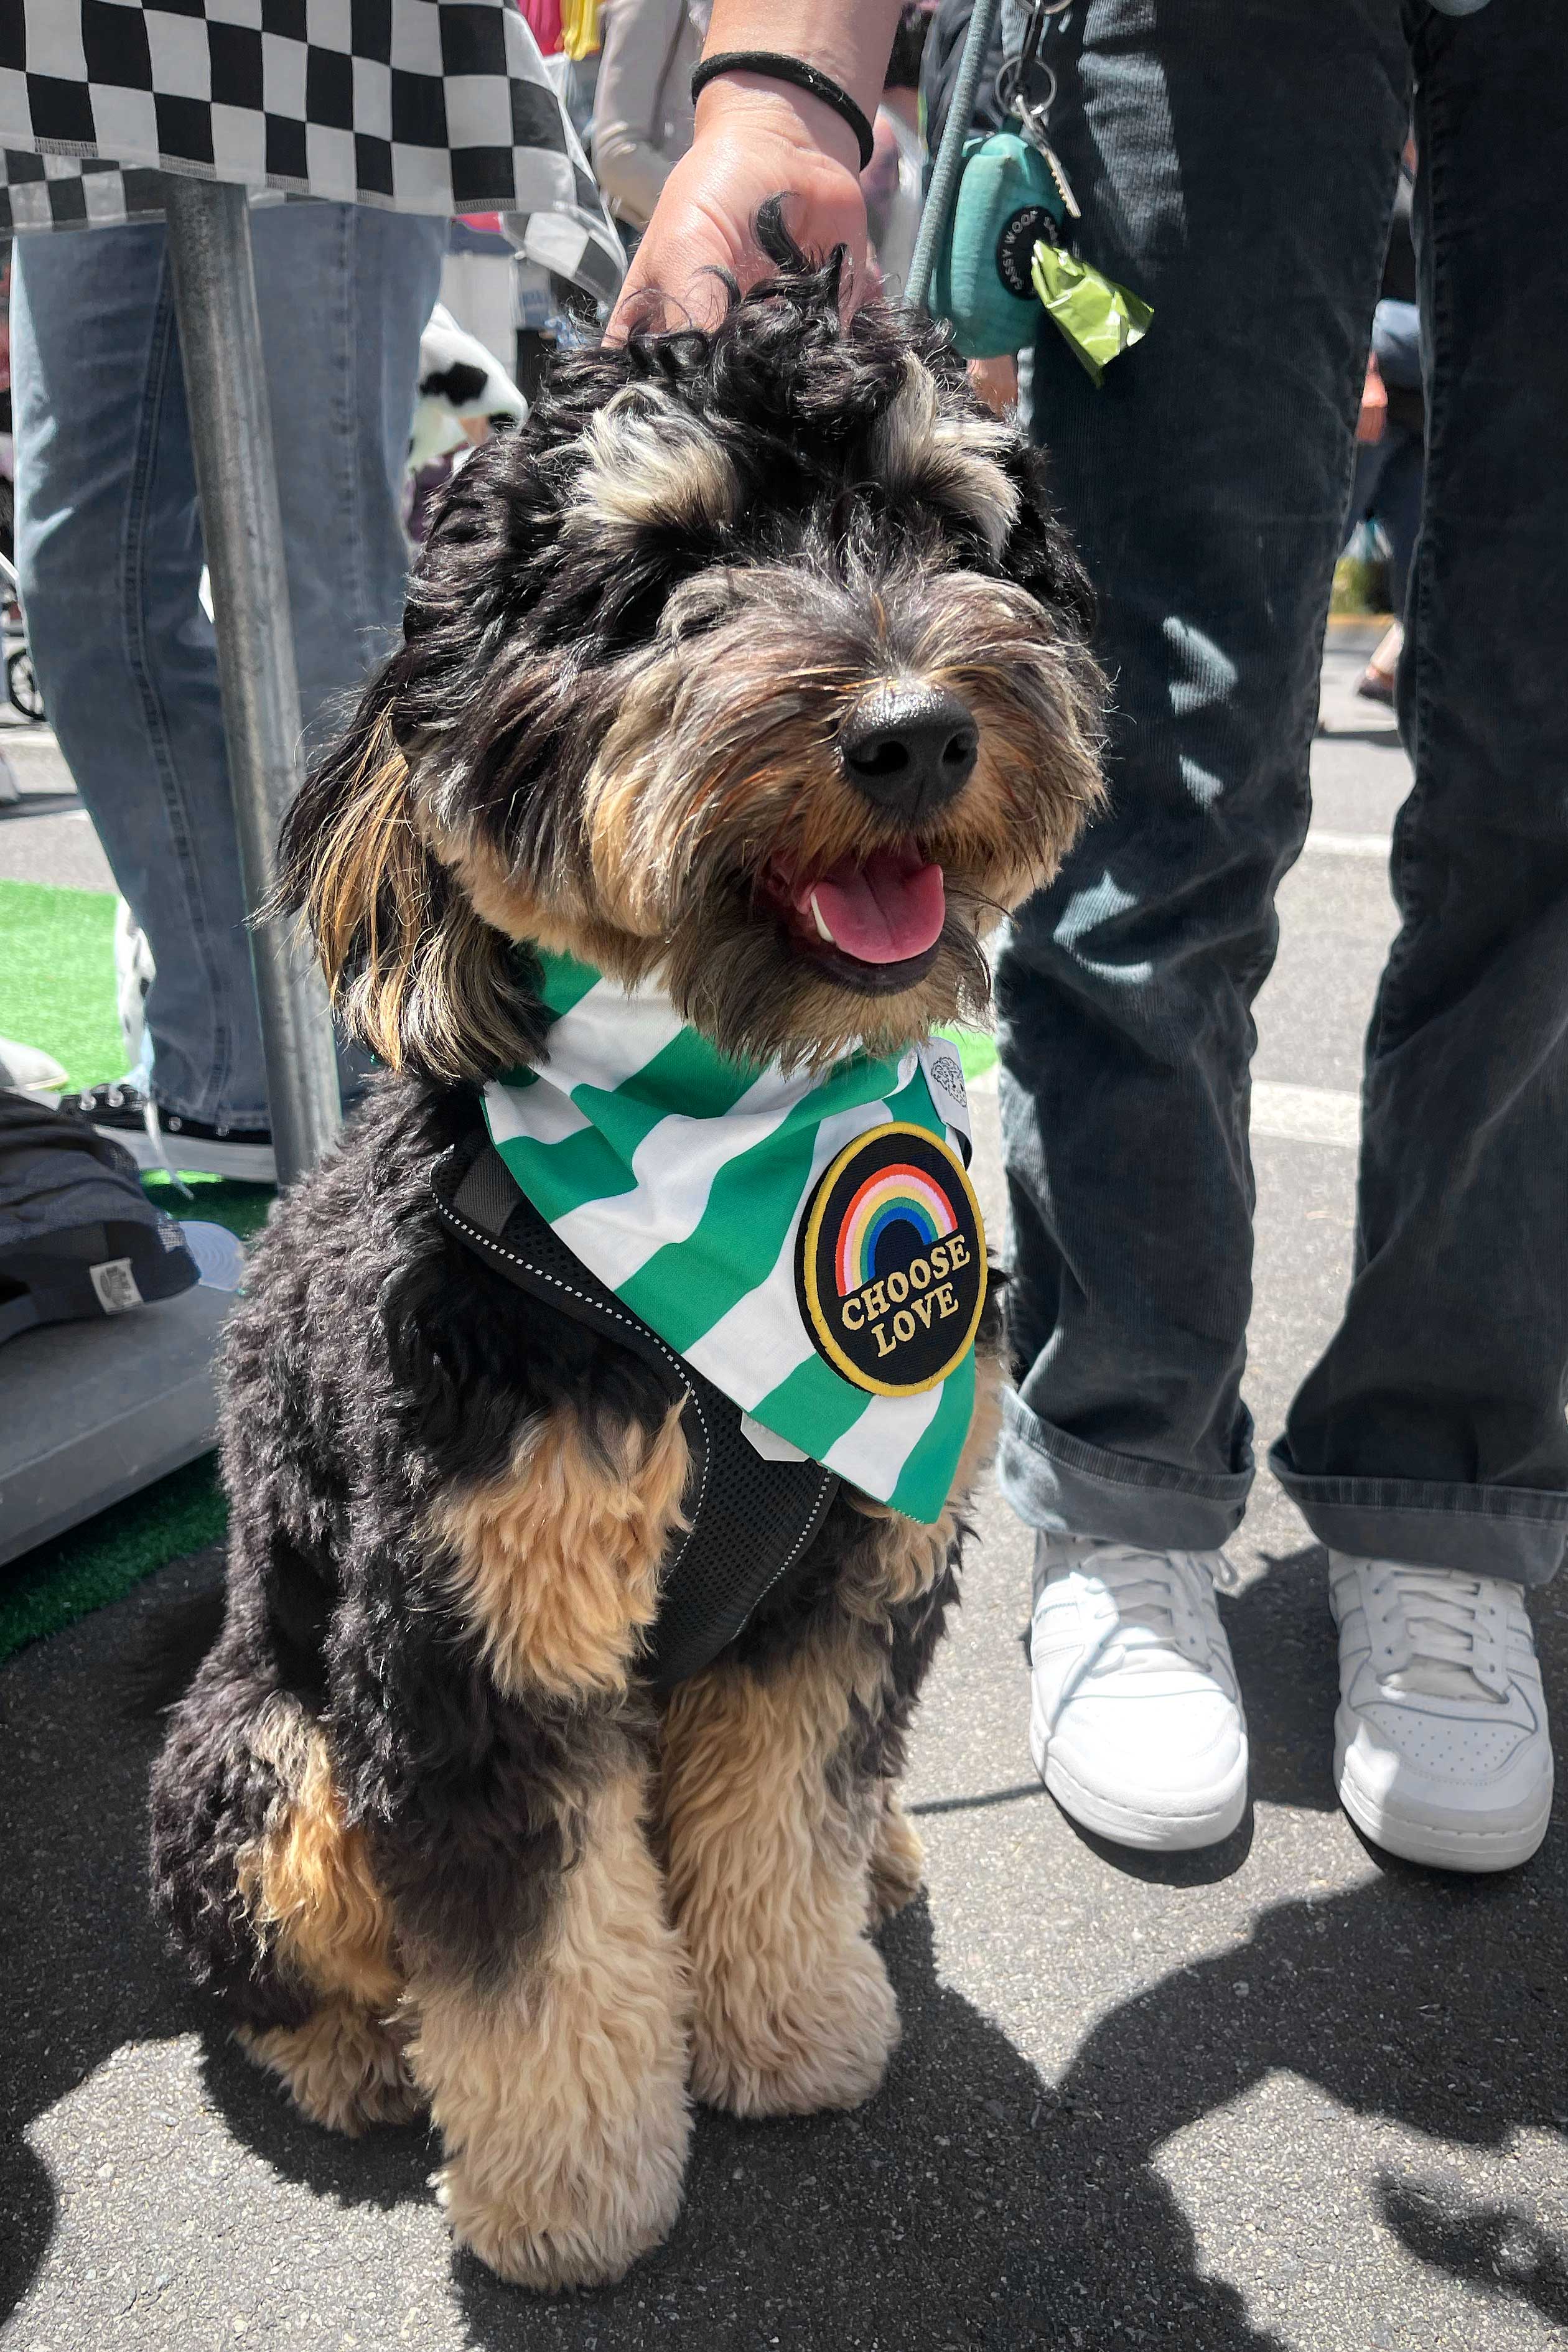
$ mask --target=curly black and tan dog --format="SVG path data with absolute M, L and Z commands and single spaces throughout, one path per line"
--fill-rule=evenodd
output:
M 982 1012 L 986 929 L 1054 869 L 1098 797 L 1099 681 L 1084 646 L 1085 594 L 1023 436 L 981 413 L 940 333 L 873 301 L 842 322 L 838 260 L 811 264 L 764 222 L 776 270 L 710 331 L 651 331 L 563 362 L 522 429 L 477 454 L 449 492 L 410 593 L 405 639 L 288 821 L 283 896 L 305 912 L 345 1024 L 391 1066 L 337 1152 L 275 1211 L 228 1337 L 222 1455 L 232 1515 L 226 1617 L 157 1766 L 153 1832 L 155 1901 L 184 1959 L 309 2117 L 346 2131 L 428 2110 L 446 2144 L 445 2192 L 456 2236 L 507 2278 L 545 2287 L 611 2279 L 668 2231 L 679 2207 L 692 2097 L 751 2116 L 854 2105 L 879 2086 L 898 2030 L 892 1990 L 868 1930 L 917 1889 L 921 1851 L 895 1797 L 912 1706 L 954 1596 L 963 1502 L 993 1438 L 998 1344 L 963 1158 L 955 1066 L 916 1050 L 935 1024 Z

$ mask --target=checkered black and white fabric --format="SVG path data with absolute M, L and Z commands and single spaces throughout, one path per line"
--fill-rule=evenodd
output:
M 528 256 L 610 299 L 625 268 L 620 244 L 528 26 L 510 0 L 0 0 L 0 234 L 133 221 L 161 208 L 158 173 L 170 169 L 279 192 L 436 215 L 499 210 Z

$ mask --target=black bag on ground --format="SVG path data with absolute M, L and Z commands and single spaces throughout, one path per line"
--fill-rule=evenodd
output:
M 198 1280 L 198 1270 L 176 1222 L 148 1200 L 131 1155 L 79 1117 L 50 1108 L 0 1087 L 0 1343 L 43 1323 L 114 1314 L 184 1291 Z

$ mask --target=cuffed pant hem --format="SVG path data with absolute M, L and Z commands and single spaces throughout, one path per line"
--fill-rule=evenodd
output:
M 1363 1477 L 1304 1475 L 1295 1469 L 1282 1439 L 1270 1449 L 1268 1465 L 1320 1542 L 1341 1552 L 1539 1585 L 1554 1577 L 1568 1548 L 1568 1496 L 1529 1489 Z
M 161 1119 L 173 1116 L 199 1123 L 224 1127 L 237 1141 L 269 1138 L 269 1113 L 267 1106 L 233 1112 L 218 1108 L 198 1106 L 186 1101 L 171 1100 L 161 1092 L 154 1091 L 154 1101 Z
M 1163 1549 L 1216 1550 L 1241 1521 L 1252 1479 L 1251 1465 L 1237 1475 L 1210 1476 L 1091 1446 L 1043 1422 L 1010 1389 L 1004 1396 L 1004 1425 L 996 1468 L 1002 1493 L 1022 1520 L 1036 1530 L 1066 1533 Z

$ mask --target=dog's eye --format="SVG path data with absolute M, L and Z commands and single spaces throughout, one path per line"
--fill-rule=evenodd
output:
M 928 504 L 980 536 L 993 559 L 999 558 L 1021 511 L 1020 491 L 1002 462 L 1014 439 L 1013 428 L 999 421 L 942 408 L 931 373 L 911 358 L 907 363 L 904 388 L 879 423 L 876 434 L 878 470 L 889 496 Z

